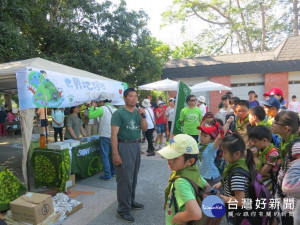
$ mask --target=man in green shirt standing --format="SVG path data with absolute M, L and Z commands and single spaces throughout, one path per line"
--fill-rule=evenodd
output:
M 145 117 L 145 110 L 136 108 L 136 105 L 138 101 L 137 90 L 130 88 L 125 90 L 123 96 L 124 96 L 125 106 L 117 110 L 113 115 L 111 119 L 111 143 L 113 154 L 113 160 L 116 170 L 117 192 L 118 205 L 117 216 L 126 222 L 133 223 L 135 218 L 130 214 L 130 209 L 143 209 L 144 205 L 135 201 L 135 192 L 137 181 L 137 177 L 140 165 L 141 153 L 141 130 L 146 131 L 148 126 Z
M 192 136 L 198 143 L 199 131 L 197 128 L 199 126 L 202 119 L 202 115 L 201 111 L 196 105 L 197 100 L 195 96 L 196 95 L 188 95 L 186 98 L 186 102 L 188 105 L 188 106 L 182 109 L 180 113 L 180 121 L 183 125 L 183 133 Z

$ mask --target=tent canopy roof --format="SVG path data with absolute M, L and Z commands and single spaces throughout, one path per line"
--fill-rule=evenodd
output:
M 0 64 L 0 93 L 9 93 L 13 94 L 17 93 L 17 89 L 16 72 L 21 69 L 27 67 L 37 68 L 43 70 L 56 72 L 80 77 L 84 77 L 94 79 L 108 80 L 113 81 L 117 81 L 112 79 L 111 79 L 92 73 L 82 70 L 74 68 L 50 61 L 40 58 L 34 58 L 30 59 Z

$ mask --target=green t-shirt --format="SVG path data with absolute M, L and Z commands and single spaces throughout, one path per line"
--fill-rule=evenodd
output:
M 174 183 L 175 187 L 175 196 L 179 211 L 180 212 L 182 212 L 186 210 L 185 203 L 191 200 L 196 200 L 196 195 L 194 190 L 192 186 L 186 179 L 182 178 L 178 178 Z M 168 207 L 170 203 L 170 196 L 169 195 L 167 203 L 167 207 L 165 210 L 165 217 L 166 225 L 171 225 L 171 223 L 172 219 L 175 214 L 175 211 L 174 202 L 171 206 L 171 214 L 169 215 L 168 211 Z M 202 181 L 206 186 L 206 182 L 205 179 L 201 176 Z M 172 191 L 173 187 L 171 187 Z
M 197 128 L 200 124 L 201 118 L 202 120 L 202 115 L 201 110 L 197 107 L 195 107 L 192 109 L 188 107 L 186 107 L 182 109 L 180 113 L 180 121 L 183 121 L 183 133 L 186 134 L 193 135 L 197 135 L 199 134 L 199 130 Z
M 130 140 L 139 139 L 141 136 L 141 119 L 136 109 L 134 109 L 134 112 L 130 112 L 123 107 L 122 107 L 113 113 L 111 120 L 111 125 L 118 126 L 119 128 L 118 138 L 124 140 Z
M 70 114 L 67 118 L 66 126 L 72 128 L 76 136 L 79 137 L 80 133 L 80 128 L 82 125 L 82 120 L 77 116 Z M 69 132 L 67 128 L 66 130 L 65 134 L 65 138 L 72 139 L 73 139 L 73 138 Z

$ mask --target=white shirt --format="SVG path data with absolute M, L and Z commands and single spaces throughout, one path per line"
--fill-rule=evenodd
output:
M 98 133 L 100 136 L 101 137 L 111 138 L 111 126 L 110 122 L 111 122 L 112 115 L 117 109 L 109 105 L 104 105 L 103 107 L 102 105 L 103 111 L 103 115 L 99 118 L 99 122 Z
M 168 107 L 166 111 L 166 114 L 164 115 L 168 116 L 168 121 L 169 121 L 173 122 L 175 118 L 175 107 L 171 108 L 172 107 Z
M 202 113 L 202 117 L 205 116 L 206 112 L 206 108 L 205 104 L 201 103 L 203 104 L 199 105 L 199 107 Z
M 147 130 L 148 129 L 153 129 L 154 127 L 154 122 L 155 120 L 153 110 L 149 107 L 147 108 L 145 108 L 146 115 L 146 119 L 148 126 Z
M 299 105 L 300 103 L 297 101 L 293 102 L 295 101 L 291 101 L 289 104 L 288 109 L 291 111 L 293 111 L 297 113 L 299 112 L 299 107 L 300 109 Z

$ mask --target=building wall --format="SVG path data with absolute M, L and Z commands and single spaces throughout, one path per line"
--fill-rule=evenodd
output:
M 269 90 L 273 88 L 278 88 L 282 89 L 284 96 L 284 97 L 288 102 L 289 96 L 289 73 L 287 72 L 284 72 L 280 73 L 266 73 L 265 76 L 265 92 L 271 91 Z
M 289 99 L 291 102 L 292 95 L 296 95 L 299 102 L 300 98 L 300 71 L 296 71 L 294 72 L 289 72 Z
M 247 75 L 231 75 L 230 78 L 231 86 L 233 95 L 238 97 L 243 100 L 247 100 L 248 98 L 248 92 L 252 90 L 258 95 L 258 100 L 260 101 L 264 100 L 263 96 L 264 90 L 264 74 L 251 74 Z
M 221 99 L 221 97 L 228 91 L 211 91 L 210 94 L 210 98 L 209 111 L 211 111 L 214 113 L 218 112 L 218 104 L 220 103 Z M 226 75 L 228 76 L 216 76 L 210 77 L 210 81 L 222 84 L 230 87 L 230 76 Z

